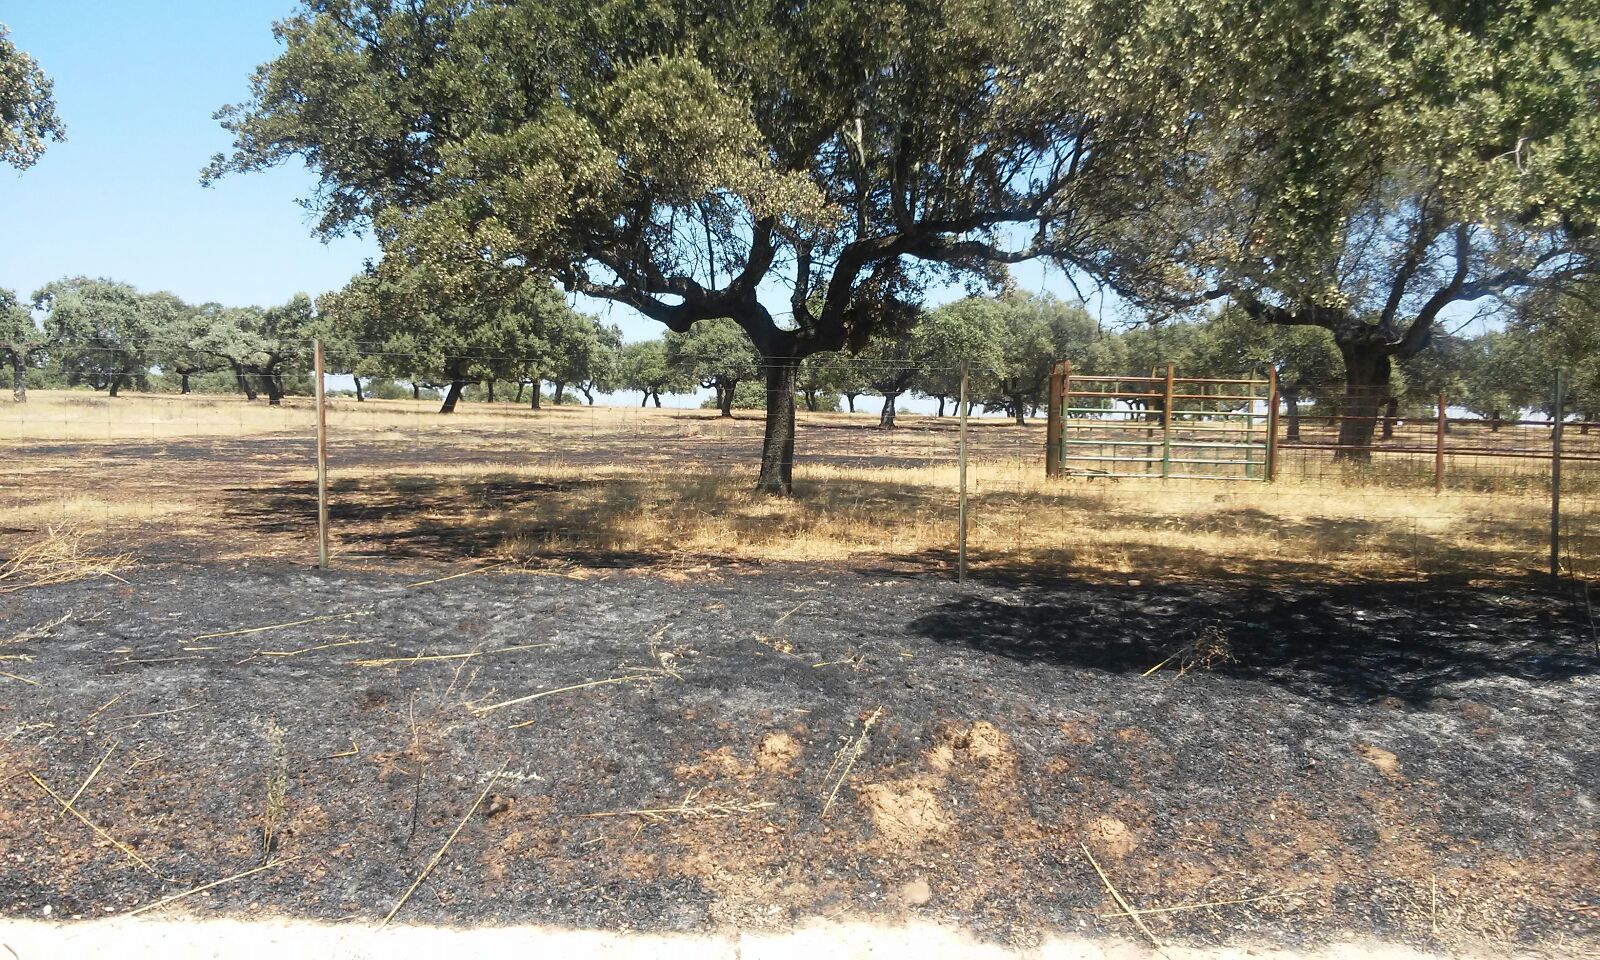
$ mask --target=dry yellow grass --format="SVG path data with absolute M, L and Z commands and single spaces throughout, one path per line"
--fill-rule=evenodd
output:
M 307 433 L 314 430 L 314 409 L 305 399 L 294 399 L 275 409 L 262 402 L 253 404 L 232 397 L 129 394 L 113 399 L 100 394 L 77 391 L 38 391 L 30 391 L 28 403 L 0 403 L 0 443 L 25 441 L 106 442 L 133 440 L 163 440 L 200 437 L 250 436 L 287 432 Z
M 453 417 L 439 417 L 430 402 L 342 400 L 330 410 L 336 555 L 347 563 L 378 556 L 447 561 L 457 556 L 558 557 L 643 564 L 715 559 L 834 562 L 886 557 L 942 569 L 954 562 L 957 491 L 953 423 L 905 417 L 906 429 L 884 433 L 868 415 L 803 415 L 794 498 L 761 497 L 751 490 L 759 419 L 721 420 L 702 411 L 570 407 L 533 412 L 518 407 L 469 404 Z M 1073 478 L 1051 481 L 1042 476 L 1042 428 L 1018 429 L 989 420 L 974 430 L 969 551 L 974 565 L 1128 577 L 1234 574 L 1301 576 L 1387 576 L 1443 573 L 1516 574 L 1542 565 L 1549 506 L 1534 463 L 1507 461 L 1507 476 L 1524 480 L 1433 496 L 1408 469 L 1335 470 L 1268 484 Z M 302 399 L 281 410 L 232 398 L 129 397 L 113 402 L 80 394 L 35 393 L 26 417 L 0 407 L 0 439 L 17 443 L 18 482 L 0 498 L 0 527 L 31 528 L 62 522 L 120 532 L 130 544 L 167 537 L 205 544 L 215 556 L 301 555 L 310 541 L 310 408 Z M 1576 572 L 1590 572 L 1592 497 L 1581 478 L 1569 503 L 1567 555 Z M 100 444 L 157 441 L 139 456 L 106 470 Z M 264 439 L 242 454 L 217 441 L 236 437 Z M 187 439 L 195 449 L 172 454 L 159 445 Z M 39 440 L 77 444 L 71 451 L 43 447 Z

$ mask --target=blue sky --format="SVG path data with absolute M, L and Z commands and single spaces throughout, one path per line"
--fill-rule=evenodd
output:
M 312 174 L 299 166 L 228 179 L 209 189 L 199 186 L 199 171 L 230 139 L 211 117 L 221 105 L 244 99 L 253 67 L 276 54 L 270 24 L 292 8 L 292 0 L 167 0 L 158 4 L 112 0 L 7 0 L 1 19 L 10 26 L 13 42 L 35 58 L 54 82 L 59 114 L 67 126 L 67 142 L 52 145 L 37 165 L 22 174 L 0 167 L 0 284 L 25 296 L 52 279 L 77 274 L 114 277 L 145 289 L 164 289 L 192 302 L 218 301 L 236 305 L 276 303 L 302 291 L 314 294 L 342 285 L 375 250 L 370 241 L 349 238 L 326 245 L 311 235 L 309 215 L 295 202 L 314 186 Z

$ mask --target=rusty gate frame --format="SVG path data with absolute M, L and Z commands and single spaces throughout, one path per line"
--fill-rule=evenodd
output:
M 1067 360 L 1054 364 L 1049 375 L 1046 468 L 1048 478 L 1068 474 L 1128 478 L 1230 480 L 1272 482 L 1277 471 L 1279 394 L 1275 369 L 1269 367 L 1266 379 L 1181 378 L 1170 363 L 1162 376 L 1073 375 Z M 1242 442 L 1185 438 L 1174 434 L 1218 433 L 1243 435 Z M 1160 401 L 1160 419 L 1151 421 L 1149 412 L 1135 412 L 1133 404 Z M 1129 404 L 1122 417 L 1090 419 L 1082 415 L 1114 411 L 1118 400 Z M 1109 470 L 1073 470 L 1068 463 L 1107 463 Z M 1200 472 L 1203 467 L 1242 468 L 1239 475 Z M 1202 455 L 1204 451 L 1243 451 L 1243 458 Z M 1211 404 L 1246 404 L 1243 411 L 1204 408 Z M 1121 456 L 1119 451 L 1129 447 L 1144 447 L 1145 456 Z M 1110 403 L 1102 408 L 1081 405 L 1091 399 Z M 1083 437 L 1090 430 L 1113 434 L 1109 437 Z M 1185 402 L 1199 409 L 1175 410 L 1175 402 Z M 1117 470 L 1127 464 L 1140 464 L 1138 472 Z M 1266 435 L 1257 439 L 1255 430 L 1263 420 Z M 1185 425 L 1174 420 L 1186 415 L 1198 418 Z M 1096 453 L 1074 453 L 1077 448 L 1096 448 Z M 1244 428 L 1228 425 L 1241 420 Z M 1224 426 L 1209 426 L 1220 420 Z

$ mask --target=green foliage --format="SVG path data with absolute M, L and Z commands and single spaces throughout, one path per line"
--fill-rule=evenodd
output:
M 28 364 L 45 349 L 49 341 L 44 331 L 35 322 L 27 306 L 19 300 L 13 291 L 0 287 L 0 359 L 4 359 L 7 363 Z
M 1492 354 L 1499 382 L 1509 385 L 1518 404 L 1547 411 L 1553 407 L 1555 370 L 1565 370 L 1568 386 L 1567 409 L 1581 412 L 1586 420 L 1600 419 L 1600 279 L 1591 278 L 1566 290 L 1541 292 L 1524 300 L 1499 342 L 1501 348 Z
M 183 377 L 211 372 L 226 366 L 228 360 L 207 346 L 213 341 L 219 324 L 225 323 L 225 309 L 219 304 L 212 303 L 197 307 L 182 306 L 170 319 L 157 330 L 153 353 L 154 362 L 165 373 L 178 374 L 180 384 Z
M 766 390 L 763 382 L 750 380 L 739 382 L 734 390 L 731 405 L 732 409 L 764 410 L 766 406 Z M 702 409 L 717 409 L 720 405 L 719 397 L 713 396 L 703 400 L 700 405 Z
M 710 389 L 733 389 L 739 382 L 754 381 L 760 374 L 760 359 L 742 329 L 731 320 L 716 320 L 695 325 L 688 333 L 667 335 L 667 363 L 671 369 L 702 387 Z
M 654 398 L 659 405 L 661 394 L 687 393 L 695 386 L 689 377 L 669 363 L 668 348 L 664 340 L 654 339 L 624 344 L 620 351 L 618 385 L 621 389 L 641 392 L 646 400 Z
M 30 167 L 44 151 L 47 141 L 61 142 L 65 137 L 65 130 L 56 116 L 52 82 L 30 56 L 15 46 L 5 25 L 0 23 L 0 162 L 21 170 Z
M 1159 172 L 1211 170 L 1210 166 L 1167 162 L 1190 147 L 1197 121 L 1232 132 L 1236 116 L 1221 99 L 1253 52 L 1231 32 L 1250 26 L 1252 10 L 1216 17 L 1208 0 L 965 0 L 814 3 L 530 0 L 513 4 L 439 0 L 398 7 L 381 0 L 308 0 L 277 27 L 285 50 L 255 73 L 250 101 L 221 114 L 236 146 L 207 169 L 206 179 L 304 157 L 322 178 L 315 204 L 328 234 L 371 224 L 390 259 L 405 260 L 461 293 L 510 264 L 557 277 L 569 289 L 630 305 L 681 334 L 705 320 L 735 320 L 765 357 L 801 358 L 903 328 L 929 287 L 957 278 L 981 288 L 1004 283 L 1003 264 L 1039 255 L 1097 273 Z M 761 302 L 758 293 L 788 300 L 782 319 Z
M 248 307 L 215 311 L 200 343 L 203 351 L 222 359 L 235 373 L 236 379 L 245 390 L 253 392 L 254 386 L 245 378 L 250 378 L 267 392 L 270 402 L 275 403 L 291 388 L 293 378 L 304 375 L 312 366 L 313 339 L 320 334 L 323 322 L 317 315 L 309 296 L 297 294 L 284 304 L 270 308 Z
M 323 327 L 340 347 L 341 362 L 354 374 L 381 378 L 435 382 L 536 379 L 563 360 L 563 352 L 574 338 L 569 329 L 591 320 L 577 316 L 550 284 L 532 280 L 495 285 L 467 299 L 454 299 L 421 271 L 374 269 L 353 279 L 343 290 L 323 296 L 318 303 Z
M 1450 304 L 1493 298 L 1503 302 L 1529 287 L 1562 286 L 1594 268 L 1600 199 L 1600 115 L 1594 108 L 1594 78 L 1600 68 L 1600 6 L 1594 1 L 1442 4 L 1426 0 L 1350 0 L 1321 4 L 1270 4 L 1244 0 L 1218 0 L 1211 15 L 1223 22 L 1250 23 L 1230 44 L 1248 44 L 1260 69 L 1234 73 L 1240 125 L 1197 131 L 1193 151 L 1213 173 L 1203 194 L 1186 175 L 1148 186 L 1154 216 L 1140 219 L 1114 273 L 1120 288 L 1159 309 L 1229 293 L 1259 322 L 1320 326 L 1331 331 L 1347 358 L 1362 358 L 1349 377 L 1377 385 L 1387 382 L 1390 357 L 1405 359 L 1428 347 L 1437 317 Z M 1149 263 L 1174 263 L 1182 277 L 1148 270 Z
M 1099 373 L 1113 358 L 1114 341 L 1101 334 L 1093 318 L 1079 305 L 1069 304 L 1048 295 L 1012 293 L 998 299 L 968 298 L 941 309 L 960 315 L 959 323 L 982 330 L 977 342 L 988 346 L 969 366 L 972 397 L 990 406 L 1003 406 L 1021 421 L 1027 407 L 1043 402 L 1050 369 L 1058 360 L 1068 360 L 1074 370 L 1085 373 Z
M 1309 400 L 1324 394 L 1344 378 L 1343 361 L 1330 331 L 1319 327 L 1263 325 L 1238 306 L 1230 306 L 1205 322 L 1191 358 L 1203 375 L 1223 377 L 1265 374 L 1267 367 L 1275 368 L 1279 382 L 1285 389 L 1303 393 Z
M 620 329 L 614 325 L 603 325 L 596 319 L 585 314 L 570 313 L 545 333 L 550 345 L 551 361 L 543 376 L 556 384 L 575 386 L 592 405 L 596 393 L 612 392 L 621 388 L 622 369 L 621 364 L 622 338 Z
M 868 390 L 864 367 L 846 353 L 826 352 L 811 355 L 803 359 L 798 370 L 796 384 L 798 392 L 807 398 L 808 410 L 813 403 L 820 403 L 822 397 L 829 393 L 837 397 L 843 394 L 860 395 Z
M 21 402 L 26 400 L 30 368 L 38 367 L 46 358 L 47 336 L 37 325 L 27 307 L 20 302 L 13 291 L 0 288 L 0 360 L 11 372 L 14 401 Z
M 54 342 L 68 384 L 87 384 L 97 389 L 109 389 L 114 396 L 123 385 L 142 386 L 153 363 L 156 344 L 163 329 L 174 323 L 185 308 L 177 298 L 165 293 L 142 294 L 130 285 L 109 280 L 80 277 L 53 282 L 34 294 L 34 307 L 47 312 L 44 329 Z
M 409 384 L 404 384 L 394 380 L 380 377 L 372 379 L 369 383 L 363 385 L 364 396 L 370 399 L 385 400 L 409 400 L 413 398 L 413 393 Z

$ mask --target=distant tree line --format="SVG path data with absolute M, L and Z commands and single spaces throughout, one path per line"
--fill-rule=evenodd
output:
M 52 387 L 88 387 L 116 398 L 124 389 L 149 390 L 159 386 L 182 393 L 236 391 L 277 405 L 288 392 L 306 390 L 312 340 L 322 330 L 310 299 L 300 294 L 275 307 L 227 307 L 214 303 L 192 305 L 167 292 L 145 293 L 124 282 L 75 276 L 48 284 L 34 294 L 30 305 L 10 291 L 0 289 L 0 357 L 11 372 L 15 401 L 26 402 L 28 384 Z
M 452 413 L 464 399 L 528 404 L 594 403 L 599 396 L 637 392 L 642 406 L 661 406 L 662 396 L 711 392 L 704 405 L 732 417 L 734 409 L 766 408 L 764 362 L 735 322 L 715 319 L 659 339 L 624 343 L 620 329 L 573 310 L 551 285 L 533 283 L 445 310 L 423 309 L 415 292 L 368 273 L 315 302 L 303 294 L 272 308 L 188 304 L 169 293 L 142 293 L 126 283 L 81 277 L 49 283 L 27 303 L 0 288 L 0 357 L 11 372 L 15 400 L 25 402 L 28 386 L 88 387 L 115 397 L 124 389 L 240 394 L 272 404 L 309 390 L 313 339 L 324 339 L 328 371 L 352 376 L 356 399 L 442 397 L 440 413 Z M 997 296 L 970 296 L 917 316 L 903 329 L 877 335 L 855 353 L 819 353 L 801 360 L 793 387 L 797 404 L 807 411 L 855 411 L 859 397 L 881 397 L 880 426 L 893 428 L 901 399 L 914 396 L 933 400 L 937 417 L 956 412 L 962 362 L 967 364 L 969 410 L 1002 411 L 1020 424 L 1045 404 L 1050 367 L 1062 359 L 1083 374 L 1156 375 L 1169 363 L 1191 378 L 1277 373 L 1290 438 L 1298 438 L 1301 409 L 1337 410 L 1347 403 L 1345 360 L 1331 332 L 1317 327 L 1261 325 L 1240 305 L 1206 318 L 1105 330 L 1083 307 L 1051 296 L 1013 292 Z M 1568 370 L 1564 408 L 1587 420 L 1600 418 L 1600 293 L 1587 284 L 1526 299 L 1504 327 L 1467 337 L 1435 332 L 1430 350 L 1402 359 L 1371 405 L 1371 418 L 1387 438 L 1396 419 L 1430 410 L 1438 396 L 1493 423 L 1553 408 L 1553 370 Z

